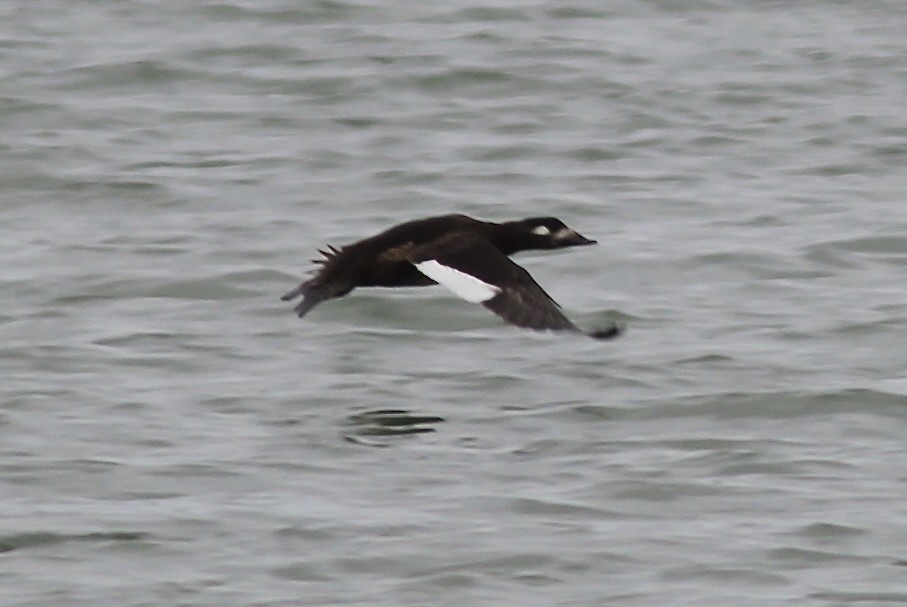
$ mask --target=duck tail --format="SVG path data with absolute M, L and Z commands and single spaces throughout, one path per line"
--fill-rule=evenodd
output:
M 295 313 L 301 318 L 313 308 L 325 300 L 332 297 L 324 287 L 312 285 L 311 281 L 307 281 L 280 297 L 282 301 L 290 301 L 300 296 L 304 298 L 294 308 Z
M 299 296 L 304 294 L 306 288 L 305 283 L 299 284 L 299 286 L 288 292 L 281 297 L 281 301 L 290 301 L 294 299 Z
M 335 262 L 343 250 L 327 244 L 326 249 L 317 249 L 323 257 L 310 260 L 317 266 L 309 272 L 316 274 L 312 278 L 303 282 L 298 286 L 281 297 L 281 301 L 290 301 L 302 295 L 302 301 L 297 304 L 293 311 L 301 318 L 317 305 L 326 300 L 343 296 L 354 288 L 338 275 L 337 268 Z
M 294 312 L 301 318 L 306 315 L 309 311 L 329 297 L 327 296 L 321 291 L 310 290 L 304 294 L 303 300 L 294 307 Z
M 351 291 L 353 287 L 340 284 L 330 287 L 322 282 L 317 277 L 302 283 L 294 289 L 288 292 L 281 297 L 281 301 L 289 301 L 301 296 L 304 298 L 295 306 L 294 311 L 300 318 L 304 316 L 312 309 L 322 302 L 327 300 L 344 296 Z

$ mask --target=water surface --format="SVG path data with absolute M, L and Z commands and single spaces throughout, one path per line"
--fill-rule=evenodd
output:
M 0 10 L 0 370 L 0 603 L 7 605 L 531 605 L 861 606 L 907 604 L 907 376 L 907 211 L 906 10 L 900 2 L 642 2 L 428 3 L 266 0 L 258 2 L 7 3 Z M 607 343 L 517 330 L 439 289 L 360 291 L 298 320 L 277 298 L 300 279 L 316 247 L 348 242 L 412 218 L 452 211 L 497 220 L 556 214 L 600 246 L 517 257 L 580 325 L 592 327 L 615 317 L 629 324 L 626 337 Z

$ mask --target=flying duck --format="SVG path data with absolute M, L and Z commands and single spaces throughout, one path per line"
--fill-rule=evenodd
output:
M 586 238 L 555 217 L 537 217 L 501 223 L 481 221 L 458 213 L 409 221 L 338 249 L 332 246 L 318 252 L 324 257 L 311 260 L 322 267 L 312 271 L 316 274 L 280 298 L 285 302 L 303 296 L 294 309 L 299 318 L 324 301 L 345 296 L 357 287 L 393 287 L 442 285 L 464 300 L 482 305 L 513 325 L 537 330 L 580 331 L 562 312 L 559 305 L 541 288 L 526 270 L 512 261 L 509 256 L 519 251 L 535 249 L 553 249 L 597 244 L 595 240 Z M 621 327 L 612 326 L 587 334 L 592 337 L 602 339 L 615 337 L 621 333 Z

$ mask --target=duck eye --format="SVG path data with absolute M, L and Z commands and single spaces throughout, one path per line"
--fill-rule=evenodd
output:
M 537 235 L 544 236 L 550 235 L 550 231 L 549 228 L 543 225 L 539 225 L 532 229 L 532 232 Z

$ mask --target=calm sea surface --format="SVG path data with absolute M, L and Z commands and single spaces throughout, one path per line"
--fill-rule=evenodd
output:
M 899 0 L 646 2 L 285 0 L 74 2 L 9 0 L 0 5 L 0 600 L 4 606 L 631 606 L 887 606 L 907 604 L 907 6 Z M 362 290 L 298 320 L 278 297 L 298 282 L 317 246 L 346 243 L 408 219 L 452 211 L 495 220 L 555 214 L 600 245 L 517 257 L 578 324 L 593 328 L 616 318 L 629 328 L 612 343 L 518 330 L 441 289 Z

